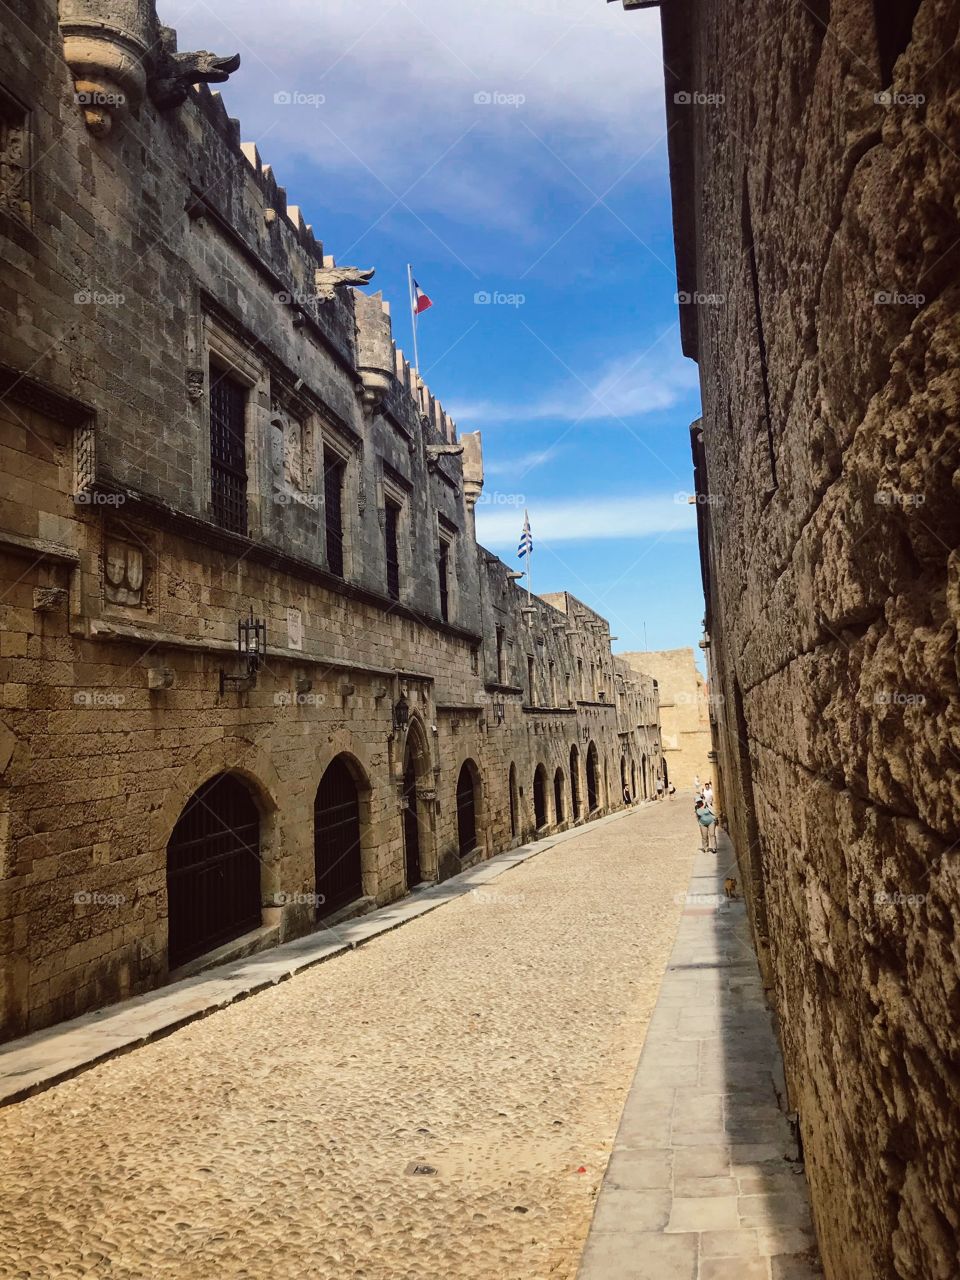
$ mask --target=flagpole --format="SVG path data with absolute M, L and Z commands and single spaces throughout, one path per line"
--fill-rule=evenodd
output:
M 528 608 L 531 603 L 531 594 L 532 590 L 531 583 L 532 557 L 533 546 L 532 545 L 532 537 L 529 537 L 526 559 L 526 564 L 528 595 Z M 529 517 L 528 512 L 525 508 L 525 528 L 529 531 Z
M 417 331 L 417 316 L 413 281 L 412 270 L 412 264 L 407 263 L 408 277 L 408 284 L 413 340 L 414 362 L 415 371 L 419 376 L 418 336 Z

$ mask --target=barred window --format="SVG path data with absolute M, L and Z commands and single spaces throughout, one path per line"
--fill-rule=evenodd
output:
M 387 582 L 388 595 L 395 600 L 400 600 L 399 553 L 398 531 L 400 512 L 399 506 L 387 499 L 385 510 L 385 522 L 384 526 Z
M 341 460 L 334 457 L 325 457 L 324 468 L 324 511 L 327 567 L 329 571 L 339 577 L 344 577 L 343 493 L 345 465 Z
M 211 366 L 210 381 L 211 495 L 214 519 L 222 528 L 246 535 L 247 529 L 245 430 L 246 389 L 241 383 Z
M 441 538 L 439 547 L 438 566 L 438 572 L 440 599 L 440 608 L 442 621 L 449 621 L 449 583 L 448 566 L 449 544 L 446 540 Z

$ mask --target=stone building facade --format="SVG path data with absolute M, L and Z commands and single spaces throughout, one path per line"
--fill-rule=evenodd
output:
M 0 353 L 0 623 L 0 942 L 4 1037 L 41 1027 L 227 957 L 266 947 L 432 882 L 535 834 L 583 821 L 623 804 L 618 778 L 656 766 L 656 698 L 651 684 L 614 664 L 606 623 L 571 597 L 526 600 L 509 568 L 475 543 L 473 511 L 484 481 L 480 437 L 457 429 L 394 346 L 387 306 L 354 288 L 371 273 L 336 266 L 207 84 L 235 71 L 237 59 L 177 52 L 174 34 L 159 28 L 151 0 L 12 0 L 0 45 L 0 302 L 5 314 Z
M 958 933 L 960 800 L 958 409 L 960 118 L 957 0 L 815 0 L 789 5 L 724 0 L 663 0 L 661 8 L 683 349 L 700 367 L 703 418 L 692 427 L 712 687 L 724 697 L 716 709 L 723 792 L 760 959 L 778 1010 L 791 1109 L 797 1113 L 823 1260 L 831 1280 L 895 1277 L 947 1280 L 960 1274 L 960 1030 Z
M 706 681 L 697 667 L 693 648 L 681 648 L 676 650 L 631 652 L 618 655 L 635 671 L 644 673 L 656 680 L 660 712 L 663 757 L 666 780 L 680 789 L 692 789 L 697 779 L 701 785 L 715 774 L 716 756 L 713 746 L 709 712 L 711 697 Z

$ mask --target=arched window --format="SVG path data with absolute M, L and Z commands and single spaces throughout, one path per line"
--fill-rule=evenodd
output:
M 477 806 L 474 770 L 469 761 L 462 766 L 458 779 L 456 792 L 459 852 L 462 857 L 472 852 L 476 846 L 476 812 Z
M 509 772 L 509 793 L 511 836 L 516 837 L 518 833 L 519 809 L 519 799 L 517 785 L 517 778 L 515 765 L 511 764 Z
M 170 837 L 167 848 L 168 931 L 168 966 L 173 969 L 260 926 L 261 918 L 260 869 L 260 813 L 250 791 L 241 779 L 229 773 L 220 773 L 201 786 L 188 801 Z
M 318 896 L 317 915 L 322 917 L 363 896 L 361 848 L 360 806 L 358 790 L 354 775 L 344 756 L 338 756 L 330 764 L 324 774 L 317 791 L 314 806 L 314 841 L 316 892 Z
M 574 821 L 581 817 L 582 806 L 580 783 L 579 751 L 575 743 L 570 750 L 570 770 L 572 805 Z
M 547 825 L 547 776 L 545 767 L 541 764 L 536 767 L 534 778 L 534 796 L 535 826 L 538 831 Z
M 555 822 L 559 824 L 564 821 L 564 776 L 561 768 L 557 768 L 554 777 L 554 790 Z
M 587 754 L 587 791 L 588 813 L 594 812 L 599 806 L 599 766 L 597 749 L 594 743 L 590 741 Z

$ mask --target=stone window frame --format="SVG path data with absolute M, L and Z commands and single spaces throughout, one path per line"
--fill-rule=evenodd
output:
M 457 571 L 460 529 L 438 511 L 436 525 L 436 557 L 438 564 L 441 550 L 445 545 L 446 551 L 447 588 L 448 607 L 446 621 L 454 624 L 459 616 L 459 579 Z
M 202 320 L 204 397 L 206 412 L 202 417 L 204 446 L 201 461 L 203 499 L 200 505 L 207 520 L 216 525 L 212 502 L 210 415 L 211 371 L 215 366 L 247 388 L 244 422 L 244 437 L 246 472 L 247 537 L 256 540 L 262 538 L 264 532 L 263 499 L 263 476 L 272 473 L 270 453 L 271 435 L 260 429 L 264 416 L 264 401 L 268 412 L 270 404 L 270 376 L 265 362 L 257 358 L 246 345 L 208 312 L 204 312 Z

